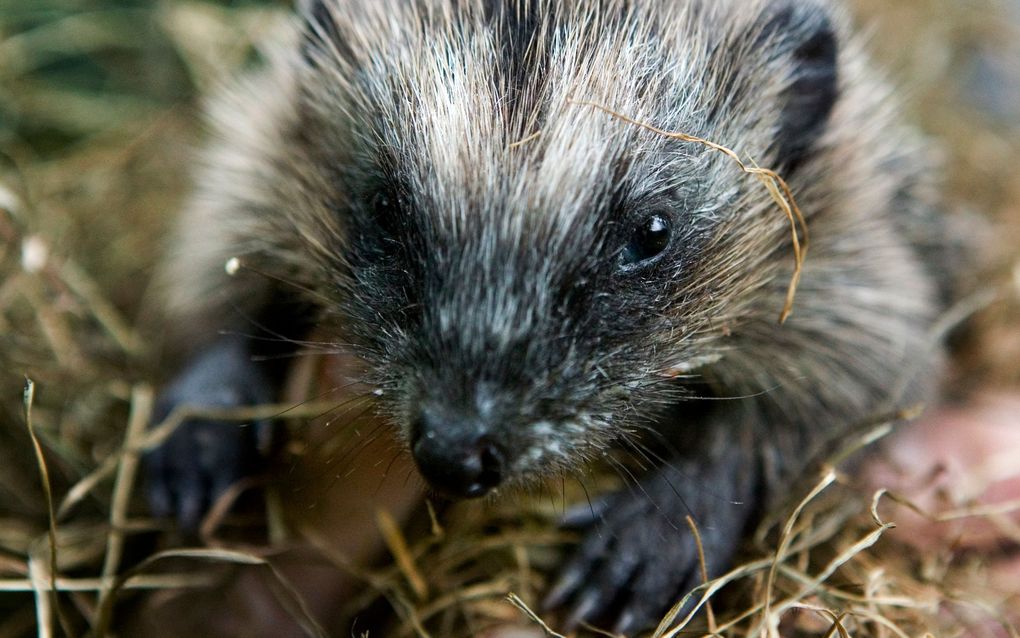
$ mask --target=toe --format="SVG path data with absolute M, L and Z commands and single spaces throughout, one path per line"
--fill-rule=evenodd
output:
M 563 606 L 566 602 L 575 597 L 578 590 L 583 587 L 590 574 L 596 569 L 605 555 L 609 540 L 608 534 L 602 534 L 593 529 L 589 533 L 574 556 L 562 570 L 558 579 L 543 602 L 543 608 L 549 610 Z
M 177 513 L 178 523 L 181 531 L 187 534 L 194 534 L 199 528 L 204 513 L 208 505 L 207 488 L 203 479 L 197 474 L 190 474 L 179 479 L 177 502 Z
M 641 558 L 638 554 L 613 549 L 593 576 L 587 579 L 583 588 L 576 596 L 576 603 L 571 613 L 567 615 L 565 630 L 572 632 L 580 621 L 594 624 L 609 617 L 609 611 L 616 607 L 620 600 L 630 596 L 630 582 L 641 563 Z
M 604 593 L 594 588 L 583 591 L 579 596 L 576 604 L 566 616 L 562 627 L 565 632 L 569 633 L 573 633 L 582 622 L 589 622 L 596 616 L 603 607 Z
M 559 577 L 555 584 L 546 596 L 542 604 L 542 608 L 547 611 L 563 606 L 574 594 L 583 583 L 589 571 L 589 564 L 582 562 L 573 562 L 561 572 Z
M 168 480 L 166 462 L 164 455 L 161 450 L 157 450 L 145 456 L 145 467 L 146 479 L 145 490 L 153 516 L 157 518 L 168 518 L 174 514 L 174 499 L 170 481 Z
M 611 499 L 608 495 L 595 499 L 585 501 L 571 507 L 564 513 L 559 522 L 560 526 L 569 529 L 577 529 L 595 526 L 602 521 L 611 504 Z
M 694 570 L 681 587 L 677 587 L 660 566 L 653 565 L 648 567 L 633 581 L 633 592 L 631 598 L 621 607 L 613 631 L 625 635 L 657 626 L 669 611 L 695 587 L 701 583 Z M 678 613 L 677 618 L 682 618 L 692 610 L 698 599 L 692 597 Z

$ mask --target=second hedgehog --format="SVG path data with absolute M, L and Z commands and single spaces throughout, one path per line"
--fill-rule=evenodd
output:
M 830 3 L 807 0 L 460 1 L 320 0 L 304 2 L 295 36 L 262 72 L 218 98 L 211 111 L 220 138 L 210 146 L 165 279 L 181 372 L 163 394 L 160 417 L 177 404 L 240 405 L 273 400 L 285 370 L 273 357 L 322 321 L 364 362 L 384 409 L 432 490 L 454 497 L 475 497 L 582 470 L 587 462 L 623 448 L 644 462 L 639 488 L 608 496 L 547 602 L 565 610 L 564 626 L 595 620 L 625 633 L 649 625 L 699 580 L 697 552 L 683 519 L 691 514 L 701 529 L 711 573 L 727 567 L 749 523 L 794 480 L 806 461 L 890 401 L 914 402 L 933 388 L 937 358 L 925 336 L 944 303 L 933 258 L 944 238 L 929 193 L 925 148 L 897 120 L 896 110 Z M 214 498 L 250 468 L 252 433 L 201 420 L 188 422 L 149 460 L 153 509 L 193 527 Z M 726 157 L 698 144 L 668 139 L 576 102 L 592 101 L 633 118 L 728 146 L 785 176 L 807 218 L 813 242 L 791 318 L 779 325 L 793 264 L 788 225 L 764 190 Z M 243 266 L 235 278 L 223 271 L 233 257 Z

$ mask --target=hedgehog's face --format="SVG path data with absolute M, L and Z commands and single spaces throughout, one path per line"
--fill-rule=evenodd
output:
M 345 140 L 342 158 L 334 146 L 318 151 L 331 159 L 329 179 L 340 186 L 337 208 L 344 220 L 340 306 L 351 334 L 364 348 L 389 408 L 430 486 L 457 496 L 481 496 L 497 486 L 575 469 L 678 395 L 678 385 L 667 378 L 715 355 L 705 344 L 716 293 L 744 280 L 733 264 L 720 229 L 756 225 L 762 202 L 728 159 L 615 120 L 603 112 L 571 102 L 574 96 L 593 99 L 646 121 L 727 142 L 740 133 L 755 141 L 745 150 L 763 158 L 803 153 L 803 133 L 820 131 L 835 95 L 833 65 L 834 48 L 815 44 L 802 61 L 793 45 L 810 39 L 812 32 L 799 32 L 785 58 L 767 49 L 760 59 L 744 60 L 749 39 L 767 48 L 775 34 L 752 24 L 725 46 L 707 47 L 713 25 L 697 25 L 695 14 L 679 16 L 673 33 L 650 16 L 620 13 L 618 26 L 578 4 L 568 15 L 519 23 L 520 17 L 467 16 L 464 24 L 442 25 L 422 40 L 420 29 L 379 34 L 378 51 L 364 57 L 333 44 L 314 53 L 311 74 L 317 83 L 335 82 L 336 75 L 316 76 L 324 55 L 359 79 L 312 103 L 318 118 L 337 99 L 342 117 L 315 120 L 325 139 Z M 752 79 L 712 72 L 713 55 L 734 55 L 726 64 L 752 66 L 766 79 L 790 73 L 791 82 L 755 87 Z M 343 40 L 342 30 L 361 28 L 318 15 L 319 35 Z M 786 140 L 786 103 L 807 114 Z M 811 82 L 799 88 L 793 61 L 807 65 Z M 723 88 L 738 96 L 758 88 L 753 102 L 720 93 Z M 762 112 L 759 99 L 776 100 L 775 110 Z M 791 13 L 769 29 L 795 24 Z M 371 27 L 388 30 L 396 21 L 385 19 Z
M 435 223 L 443 214 L 427 202 L 389 190 L 365 198 L 371 204 L 350 253 L 356 283 L 350 311 L 359 340 L 369 347 L 386 404 L 399 422 L 422 473 L 433 487 L 459 496 L 478 496 L 501 484 L 579 467 L 580 462 L 601 452 L 670 390 L 662 385 L 672 353 L 667 337 L 682 338 L 672 310 L 704 236 L 679 197 L 658 196 L 655 200 L 624 205 L 609 193 L 595 192 L 585 207 L 592 212 L 566 223 L 553 211 L 515 211 L 495 202 L 458 214 L 457 223 Z

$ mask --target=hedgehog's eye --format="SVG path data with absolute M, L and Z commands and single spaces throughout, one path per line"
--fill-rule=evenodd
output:
M 401 233 L 407 223 L 405 206 L 399 193 L 391 189 L 385 189 L 377 192 L 370 198 L 371 219 L 389 240 L 395 240 Z
M 672 227 L 669 218 L 661 214 L 657 214 L 648 217 L 635 228 L 630 239 L 621 252 L 620 261 L 621 267 L 628 268 L 642 264 L 650 261 L 664 252 L 670 243 Z
M 377 220 L 388 219 L 394 216 L 396 212 L 396 202 L 394 196 L 389 191 L 380 191 L 374 195 L 371 202 L 372 210 Z

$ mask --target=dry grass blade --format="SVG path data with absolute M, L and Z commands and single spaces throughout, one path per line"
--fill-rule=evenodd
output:
M 454 587 L 450 588 L 449 592 L 435 599 L 416 611 L 415 616 L 422 624 L 430 619 L 449 609 L 453 609 L 471 601 L 488 600 L 498 597 L 502 597 L 512 588 L 513 578 L 509 576 L 503 576 L 473 585 Z M 417 633 L 422 634 L 424 628 Z
M 798 519 L 804 510 L 815 498 L 836 481 L 836 472 L 829 470 L 803 500 L 796 507 L 784 526 L 780 537 L 780 541 L 772 564 L 767 577 L 764 598 L 764 606 L 762 614 L 763 620 L 768 619 L 771 614 L 771 604 L 777 571 L 780 564 L 784 561 L 793 539 L 793 529 Z
M 122 558 L 124 541 L 124 530 L 127 519 L 127 512 L 139 463 L 139 455 L 137 451 L 131 452 L 137 439 L 141 437 L 150 418 L 153 404 L 153 393 L 150 387 L 138 386 L 133 389 L 130 415 L 124 445 L 125 453 L 121 455 L 117 478 L 115 482 L 110 514 L 110 529 L 107 536 L 107 549 L 104 559 L 101 579 L 104 584 L 99 597 L 99 606 L 103 607 L 112 592 L 113 580 Z
M 100 483 L 114 474 L 119 464 L 119 456 L 112 456 L 106 458 L 98 467 L 80 480 L 66 493 L 57 510 L 58 521 L 63 519 L 71 513 L 75 506 L 88 496 Z
M 850 638 L 850 635 L 843 623 L 847 615 L 847 612 L 843 612 L 838 615 L 827 609 L 813 608 L 806 605 L 798 605 L 798 607 L 805 608 L 810 608 L 820 614 L 827 617 L 832 621 L 832 625 L 827 633 L 822 638 L 831 638 L 835 633 L 839 634 L 840 638 Z
M 262 567 L 268 570 L 287 597 L 279 600 L 307 634 L 316 638 L 328 638 L 328 633 L 318 624 L 299 592 L 273 564 L 264 558 L 248 553 L 223 549 L 184 549 L 164 551 L 154 554 L 128 571 L 116 577 L 110 589 L 110 593 L 98 610 L 94 633 L 99 636 L 109 635 L 117 592 L 123 588 L 128 581 L 152 567 L 162 560 L 178 558 Z
M 141 575 L 132 577 L 125 582 L 121 589 L 130 590 L 152 590 L 175 589 L 206 588 L 213 586 L 217 581 L 204 574 L 169 574 L 165 575 Z M 99 592 L 107 585 L 103 578 L 74 578 L 60 577 L 55 584 L 60 592 Z M 51 591 L 51 585 L 47 582 L 35 584 L 30 579 L 0 579 L 0 592 L 22 592 Z
M 66 260 L 60 270 L 60 277 L 69 288 L 85 301 L 96 319 L 125 352 L 132 354 L 139 354 L 142 350 L 142 341 L 136 332 L 129 327 L 115 307 L 110 303 L 102 292 L 100 286 L 72 261 Z
M 531 621 L 539 626 L 547 636 L 554 638 L 566 638 L 565 636 L 556 632 L 548 626 L 548 624 L 523 601 L 520 597 L 513 593 L 509 593 L 506 597 L 507 601 L 519 610 Z
M 979 517 L 987 518 L 1020 512 L 1020 498 L 992 504 L 982 504 L 948 511 L 934 516 L 934 520 L 938 522 L 946 522 L 968 518 Z
M 870 610 L 865 609 L 855 608 L 854 615 L 868 620 L 880 627 L 889 630 L 898 638 L 910 638 L 909 634 L 907 633 L 895 623 L 890 620 L 881 614 Z
M 819 574 L 806 583 L 793 595 L 787 599 L 776 604 L 772 604 L 770 599 L 766 599 L 766 603 L 759 626 L 759 630 L 750 632 L 751 635 L 760 635 L 779 636 L 779 621 L 784 613 L 814 592 L 840 568 L 859 554 L 873 546 L 887 530 L 896 527 L 892 524 L 885 524 L 844 550 L 824 567 Z M 770 577 L 779 567 L 774 566 L 774 570 L 770 573 Z
M 808 229 L 805 217 L 794 199 L 792 191 L 785 180 L 773 170 L 756 166 L 753 162 L 744 160 L 732 149 L 706 139 L 675 131 L 668 131 L 622 114 L 596 102 L 571 99 L 567 101 L 575 105 L 592 107 L 622 121 L 670 139 L 699 144 L 725 155 L 734 161 L 743 172 L 753 176 L 760 181 L 787 218 L 791 228 L 791 238 L 795 262 L 794 271 L 788 286 L 786 300 L 778 321 L 783 324 L 791 314 L 801 277 L 809 243 Z
M 35 385 L 31 379 L 26 378 L 23 397 L 24 419 L 33 447 L 37 462 L 48 511 L 48 577 L 50 586 L 45 594 L 37 591 L 37 601 L 41 601 L 45 598 L 49 599 L 66 635 L 72 637 L 77 634 L 70 629 L 70 625 L 63 613 L 60 603 L 57 585 L 58 567 L 57 552 L 58 554 L 56 520 L 52 490 L 48 468 L 42 447 L 36 434 L 32 418 L 32 410 L 35 394 Z M 39 612 L 40 631 L 49 631 L 49 614 L 41 606 Z M 33 582 L 37 581 L 33 576 Z
M 768 569 L 772 564 L 772 559 L 761 559 L 740 566 L 704 585 L 698 587 L 678 601 L 666 615 L 652 634 L 653 638 L 673 638 L 685 632 L 687 626 L 694 618 L 700 609 L 719 591 L 730 584 L 749 577 Z M 671 627 L 683 609 L 691 598 L 700 594 L 698 602 L 676 626 Z
M 531 635 L 559 636 L 526 609 L 577 536 L 556 528 L 557 512 L 526 497 L 504 508 L 428 509 L 431 537 L 402 536 L 410 571 L 391 558 L 377 568 L 360 568 L 324 529 L 311 530 L 282 507 L 270 512 L 269 550 L 251 549 L 255 555 L 203 550 L 162 555 L 196 559 L 134 569 L 154 532 L 165 530 L 148 520 L 123 518 L 136 458 L 194 415 L 236 422 L 285 412 L 289 405 L 218 411 L 183 408 L 154 429 L 124 436 L 125 415 L 132 430 L 141 422 L 137 401 L 126 407 L 140 371 L 151 369 L 155 330 L 144 310 L 154 260 L 185 189 L 190 156 L 184 146 L 199 138 L 190 103 L 217 78 L 260 65 L 253 39 L 286 11 L 279 0 L 168 0 L 154 4 L 113 0 L 0 0 L 0 70 L 10 90 L 0 92 L 0 334 L 0 368 L 8 388 L 20 388 L 24 369 L 36 381 L 30 442 L 16 401 L 0 417 L 0 520 L 0 638 L 61 637 L 61 622 L 79 628 L 133 623 L 125 590 L 164 590 L 153 596 L 222 584 L 222 560 L 245 565 L 271 581 L 265 559 L 287 574 L 273 549 L 299 542 L 318 550 L 322 569 L 349 574 L 362 591 L 342 602 L 345 616 L 385 597 L 393 608 L 379 624 L 360 625 L 348 635 L 419 637 L 482 635 L 499 622 Z M 760 638 L 765 607 L 783 635 L 874 638 L 993 636 L 1020 638 L 1014 628 L 1020 592 L 1014 572 L 1003 569 L 1020 528 L 1002 529 L 1003 545 L 987 551 L 955 538 L 918 549 L 906 535 L 911 511 L 944 529 L 991 528 L 1020 509 L 1020 501 L 941 500 L 937 507 L 914 502 L 910 487 L 893 482 L 882 493 L 842 479 L 800 512 L 780 564 L 777 544 L 801 490 L 787 508 L 772 509 L 747 546 L 748 562 L 686 594 L 657 631 L 658 636 L 696 635 L 710 614 L 709 629 L 726 638 Z M 981 9 L 951 0 L 892 3 L 875 0 L 849 0 L 874 27 L 880 51 L 885 29 L 887 54 L 923 101 L 917 121 L 948 143 L 948 208 L 961 202 L 1001 222 L 1004 232 L 977 247 L 984 254 L 1014 245 L 1019 227 L 1017 163 L 1020 135 L 1015 107 L 1015 18 L 995 0 L 978 0 Z M 779 177 L 757 166 L 741 141 L 729 149 L 711 141 L 656 128 L 595 104 L 562 106 L 613 128 L 708 158 L 747 188 L 798 268 L 775 279 L 784 320 L 807 293 L 799 277 L 809 247 L 804 219 Z M 1011 249 L 998 270 L 944 314 L 927 334 L 933 354 L 948 333 L 964 323 L 960 382 L 970 388 L 1004 387 L 1015 394 L 1018 380 L 1016 330 L 1020 265 Z M 929 358 L 918 357 L 891 388 L 877 418 L 858 424 L 843 452 L 825 459 L 832 467 L 913 417 L 899 408 L 911 378 L 928 374 Z M 216 529 L 220 513 L 247 484 L 241 483 L 205 521 L 202 538 L 225 546 L 248 517 Z M 543 143 L 541 125 L 532 117 L 504 150 L 510 158 Z M 295 591 L 271 582 L 265 595 L 285 597 L 295 618 L 305 613 Z M 1011 102 L 989 122 L 979 101 L 998 101 L 997 92 Z M 313 418 L 334 406 L 322 401 L 286 413 Z M 905 525 L 873 546 L 865 546 L 893 519 Z M 976 314 L 983 334 L 971 345 L 966 321 Z M 433 599 L 417 597 L 410 573 L 421 577 Z M 1002 70 L 1008 73 L 994 91 L 983 90 Z M 820 232 L 810 221 L 813 256 Z M 306 618 L 301 622 L 309 635 L 319 635 Z M 584 625 L 584 635 L 607 635 Z M 237 259 L 235 269 L 257 270 Z M 786 217 L 773 216 L 775 200 Z
M 214 421 L 233 422 L 255 421 L 278 418 L 284 415 L 293 418 L 310 418 L 317 417 L 336 408 L 336 402 L 318 401 L 297 404 L 289 403 L 220 408 L 186 405 L 177 405 L 164 420 L 149 430 L 138 442 L 139 448 L 144 451 L 150 450 L 164 442 L 181 424 L 190 419 L 203 418 Z
M 50 638 L 54 635 L 53 624 L 53 604 L 56 599 L 55 582 L 52 578 L 52 569 L 46 569 L 37 561 L 29 559 L 29 566 L 30 577 L 29 584 L 35 595 L 36 621 L 39 638 Z
M 686 515 L 686 521 L 688 526 L 692 533 L 695 542 L 703 584 L 707 585 L 709 581 L 707 564 L 701 535 L 697 525 L 694 519 L 691 515 Z M 706 611 L 709 634 L 714 635 L 717 633 L 716 619 L 710 601 L 706 601 Z
M 72 486 L 62 501 L 57 511 L 59 519 L 68 515 L 82 500 L 105 480 L 113 476 L 119 466 L 123 454 L 136 454 L 152 449 L 164 441 L 183 423 L 189 419 L 205 417 L 212 420 L 233 422 L 273 418 L 283 414 L 296 418 L 313 418 L 333 408 L 335 404 L 323 401 L 300 404 L 271 404 L 233 408 L 212 409 L 207 407 L 189 406 L 178 406 L 161 422 L 135 439 L 130 448 L 123 449 L 119 455 L 108 457 L 96 468 Z
M 606 638 L 627 638 L 625 635 L 612 633 L 594 626 L 586 622 L 581 622 L 579 626 L 589 632 L 598 636 L 602 636 Z
M 384 540 L 402 572 L 410 585 L 416 597 L 420 600 L 426 600 L 428 596 L 428 584 L 415 565 L 414 559 L 402 532 L 400 527 L 389 512 L 381 509 L 376 511 L 376 520 Z

